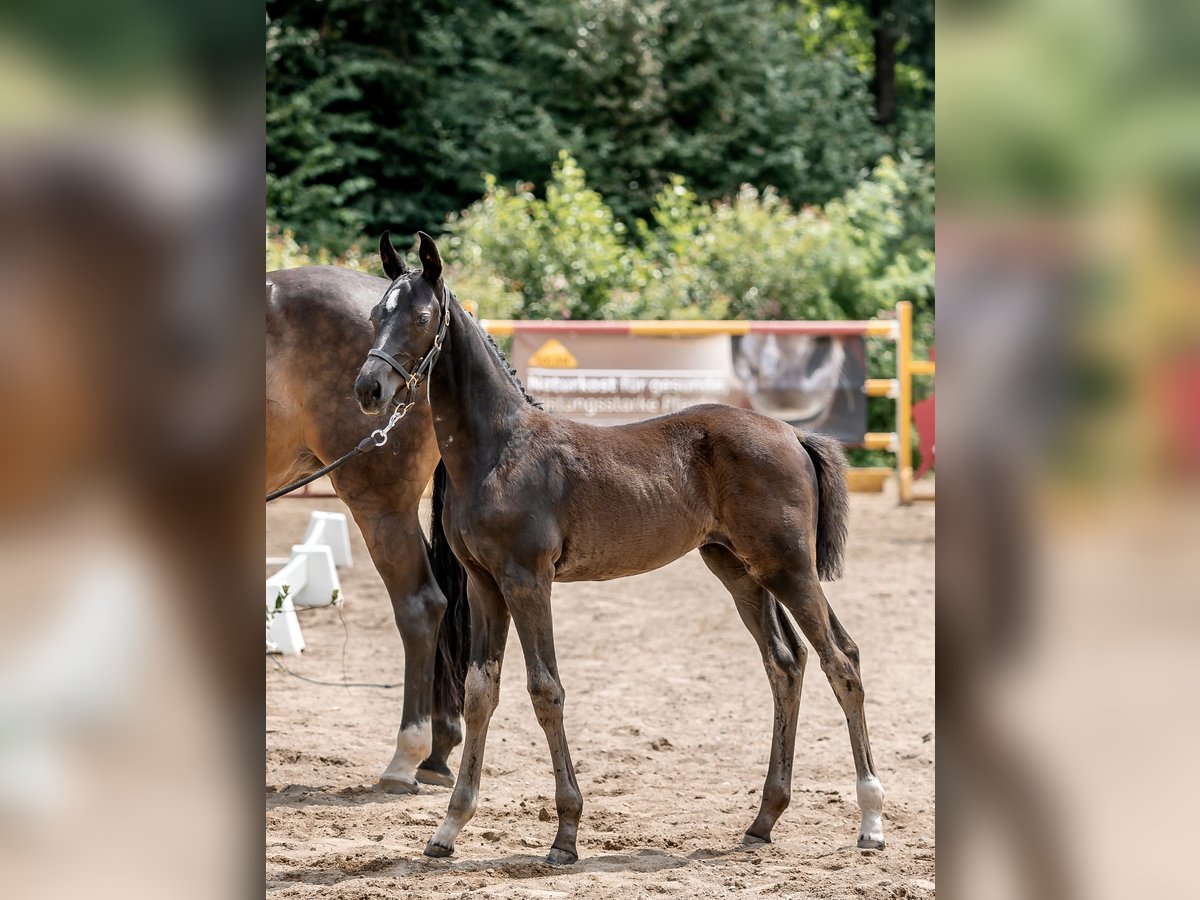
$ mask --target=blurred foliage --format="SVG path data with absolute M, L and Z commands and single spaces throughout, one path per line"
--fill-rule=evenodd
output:
M 760 0 L 482 0 L 400 0 L 384 5 L 357 0 L 267 0 L 267 181 L 269 221 L 293 231 L 302 242 L 341 251 L 368 233 L 438 231 L 447 216 L 479 198 L 488 171 L 502 184 L 544 182 L 563 147 L 587 170 L 615 219 L 632 231 L 638 218 L 651 217 L 655 199 L 677 173 L 703 201 L 734 197 L 742 184 L 770 187 L 795 205 L 821 204 L 848 191 L 884 154 L 930 157 L 932 134 L 932 10 L 871 15 L 862 2 L 818 3 L 814 0 L 780 4 Z M 901 35 L 902 59 L 896 73 L 899 120 L 888 128 L 875 125 L 871 93 L 871 33 L 884 19 Z
M 491 274 L 506 299 L 480 300 L 483 305 L 512 306 L 521 318 L 674 318 L 827 319 L 868 318 L 893 308 L 899 299 L 913 299 L 919 317 L 933 314 L 933 166 L 913 157 L 883 158 L 862 182 L 822 207 L 793 208 L 776 190 L 743 187 L 732 201 L 703 201 L 682 176 L 674 176 L 655 198 L 648 220 L 640 219 L 627 231 L 571 154 L 562 151 L 540 198 L 528 183 L 505 189 L 490 175 L 485 196 L 450 221 L 445 257 L 461 270 Z
M 838 50 L 853 59 L 858 70 L 865 78 L 874 76 L 876 68 L 874 38 L 878 30 L 887 30 L 894 36 L 896 44 L 895 70 L 892 75 L 897 103 L 897 118 L 892 127 L 885 130 L 891 142 L 891 153 L 911 152 L 933 159 L 934 4 L 899 2 L 892 0 L 841 0 L 834 2 L 819 0 L 800 0 L 795 5 L 795 21 L 807 51 L 820 54 Z
M 511 190 L 497 186 L 495 177 L 488 176 L 486 194 L 450 225 L 453 235 L 445 250 L 448 261 L 467 271 L 492 273 L 495 287 L 506 299 L 475 296 L 481 310 L 511 305 L 515 318 L 606 318 L 619 317 L 619 304 L 612 302 L 627 286 L 632 251 L 624 239 L 625 229 L 598 193 L 587 186 L 583 171 L 564 150 L 545 189 L 545 199 L 536 197 L 527 183 Z
M 332 265 L 382 276 L 382 269 L 377 252 L 363 256 L 357 244 L 338 256 L 325 249 L 310 250 L 308 246 L 300 244 L 291 231 L 268 225 L 266 233 L 266 271 L 312 265 Z

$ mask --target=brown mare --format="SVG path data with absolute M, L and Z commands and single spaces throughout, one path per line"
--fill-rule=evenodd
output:
M 387 444 L 350 460 L 330 475 L 336 494 L 349 507 L 390 597 L 405 656 L 403 709 L 394 756 L 379 780 L 382 787 L 392 793 L 415 793 L 419 782 L 449 786 L 454 781 L 446 757 L 460 741 L 461 694 L 467 647 L 467 608 L 460 588 L 461 570 L 441 534 L 440 513 L 445 480 L 443 468 L 435 484 L 432 565 L 418 520 L 418 503 L 439 458 L 428 405 L 422 397 L 390 433 Z M 389 282 L 370 275 L 332 267 L 304 267 L 268 273 L 266 283 L 267 354 L 266 359 L 267 488 L 268 492 L 313 472 L 357 445 L 378 423 L 362 414 L 353 399 L 354 376 L 373 339 L 368 313 Z
M 407 370 L 432 367 L 427 380 L 436 436 L 449 477 L 443 527 L 453 549 L 467 570 L 472 638 L 464 708 L 466 736 L 460 770 L 446 817 L 425 849 L 427 856 L 449 856 L 459 832 L 476 810 L 486 733 L 497 699 L 510 616 L 520 637 L 533 707 L 548 740 L 555 776 L 558 829 L 547 861 L 573 863 L 582 804 L 563 726 L 564 693 L 556 665 L 550 600 L 554 581 L 603 580 L 655 570 L 695 548 L 732 595 L 741 618 L 759 645 L 775 705 L 772 750 L 759 812 L 744 841 L 765 842 L 789 801 L 795 734 L 806 649 L 781 606 L 790 612 L 814 648 L 847 718 L 862 818 L 858 846 L 882 848 L 882 789 L 874 769 L 866 726 L 857 648 L 830 608 L 819 582 L 839 575 L 846 531 L 845 459 L 837 443 L 750 411 L 710 404 L 630 425 L 602 428 L 568 421 L 530 405 L 514 375 L 442 281 L 439 253 L 431 237 L 419 234 L 421 270 L 407 272 L 385 234 L 380 246 L 386 274 L 392 279 L 371 315 L 377 340 L 354 385 L 366 413 L 380 414 L 408 379 Z

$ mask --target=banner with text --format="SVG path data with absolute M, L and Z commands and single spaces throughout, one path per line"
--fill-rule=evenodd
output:
M 517 331 L 513 340 L 513 361 L 529 392 L 548 409 L 572 419 L 600 424 L 621 424 L 672 412 L 700 403 L 714 402 L 754 409 L 806 429 L 832 435 L 849 444 L 860 444 L 866 431 L 865 352 L 863 337 L 768 334 L 649 337 L 565 332 L 556 336 Z

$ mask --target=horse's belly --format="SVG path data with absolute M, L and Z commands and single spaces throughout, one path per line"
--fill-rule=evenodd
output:
M 651 523 L 642 523 L 642 527 L 615 526 L 597 533 L 590 530 L 585 534 L 566 535 L 555 571 L 555 581 L 563 582 L 608 580 L 652 571 L 670 563 L 697 547 L 711 528 L 711 522 L 676 520 L 656 527 Z

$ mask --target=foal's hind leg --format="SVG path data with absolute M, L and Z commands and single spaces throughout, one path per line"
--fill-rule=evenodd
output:
M 821 665 L 846 716 L 857 777 L 857 793 L 862 819 L 858 840 L 858 847 L 880 849 L 884 846 L 882 816 L 883 790 L 874 768 L 864 710 L 864 692 L 860 673 L 858 648 L 833 614 L 814 571 L 803 576 L 787 571 L 760 580 L 791 611 L 821 661 Z
M 486 737 L 491 717 L 498 702 L 501 670 L 510 619 L 502 597 L 490 579 L 478 579 L 472 574 L 467 582 L 472 624 L 470 662 L 464 688 L 464 717 L 466 733 L 459 773 L 445 818 L 424 850 L 425 856 L 444 857 L 453 853 L 454 841 L 462 828 L 476 813 Z
M 732 552 L 718 545 L 705 545 L 700 550 L 704 562 L 730 591 L 742 620 L 758 644 L 771 689 L 774 706 L 771 755 L 758 815 L 745 834 L 745 843 L 769 843 L 774 825 L 790 801 L 791 785 L 797 720 L 807 651 L 786 615 L 772 596 L 749 577 L 743 564 Z

